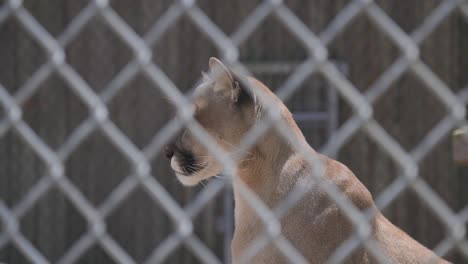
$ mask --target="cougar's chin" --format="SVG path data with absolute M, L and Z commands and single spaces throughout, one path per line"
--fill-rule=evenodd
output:
M 196 185 L 201 181 L 208 178 L 212 177 L 222 172 L 222 166 L 214 165 L 213 162 L 207 161 L 205 165 L 199 170 L 190 174 L 186 173 L 179 163 L 175 156 L 171 158 L 171 168 L 175 173 L 177 178 L 183 185 L 188 186 L 192 186 Z

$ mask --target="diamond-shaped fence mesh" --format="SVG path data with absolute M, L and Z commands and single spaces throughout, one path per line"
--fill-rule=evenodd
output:
M 446 0 L 438 2 L 408 34 L 384 10 L 385 2 L 360 0 L 332 4 L 337 11 L 319 30 L 313 29 L 303 20 L 300 8 L 292 8 L 288 1 L 260 1 L 235 25 L 226 25 L 231 34 L 214 22 L 224 18 L 207 15 L 210 4 L 187 0 L 170 2 L 164 10 L 152 13 L 151 2 L 139 6 L 143 8 L 133 11 L 153 18 L 151 23 L 131 22 L 118 12 L 126 4 L 99 0 L 88 2 L 64 24 L 63 29 L 49 28 L 28 8 L 29 2 L 13 0 L 4 2 L 0 9 L 0 24 L 17 23 L 9 30 L 19 30 L 45 51 L 44 59 L 32 71 L 16 71 L 16 75 L 26 76 L 21 84 L 0 80 L 0 102 L 3 108 L 0 123 L 0 137 L 28 148 L 27 155 L 45 168 L 30 168 L 36 178 L 19 197 L 0 197 L 0 251 L 14 250 L 31 263 L 71 263 L 83 261 L 89 252 L 96 249 L 117 263 L 163 263 L 182 246 L 201 263 L 218 263 L 229 260 L 229 238 L 224 244 L 225 250 L 219 247 L 218 237 L 207 239 L 197 231 L 197 223 L 226 230 L 224 236 L 230 238 L 231 221 L 227 212 L 222 219 L 196 219 L 215 197 L 227 191 L 225 206 L 232 211 L 229 192 L 232 178 L 236 176 L 235 162 L 194 119 L 190 100 L 173 81 L 185 76 L 169 76 L 161 66 L 173 64 L 184 69 L 199 67 L 191 64 L 175 49 L 200 45 L 188 32 L 195 31 L 209 53 L 215 52 L 234 72 L 247 75 L 277 72 L 285 81 L 274 91 L 284 102 L 299 93 L 312 76 L 322 78 L 319 82 L 329 93 L 321 98 L 328 102 L 328 109 L 307 115 L 302 108 L 296 115 L 297 119 L 322 121 L 329 137 L 319 151 L 335 157 L 357 134 L 361 134 L 395 167 L 398 175 L 381 188 L 375 200 L 378 208 L 384 210 L 408 190 L 425 205 L 443 227 L 443 237 L 433 248 L 438 255 L 444 256 L 450 252 L 457 252 L 460 259 L 468 260 L 468 241 L 465 230 L 468 220 L 467 196 L 463 194 L 456 211 L 423 175 L 426 170 L 421 164 L 453 130 L 466 122 L 465 113 L 468 100 L 468 83 L 458 89 L 454 89 L 456 81 L 440 78 L 430 66 L 444 63 L 423 60 L 421 55 L 426 40 L 449 18 L 456 26 L 468 22 L 468 1 Z M 211 181 L 192 199 L 181 207 L 179 194 L 168 190 L 158 174 L 163 163 L 154 161 L 164 147 L 184 126 L 224 163 L 226 180 Z M 397 86 L 400 79 L 409 74 L 420 83 L 432 101 L 444 107 L 440 119 L 418 136 L 414 147 L 394 137 L 375 113 L 382 99 Z M 344 32 L 360 18 L 381 35 L 376 41 L 388 40 L 387 51 L 398 55 L 379 72 L 370 65 L 358 70 L 373 72 L 374 79 L 358 85 L 348 77 L 356 71 L 351 64 L 344 73 L 340 64 L 346 64 L 346 59 L 331 59 L 333 43 L 344 34 L 351 34 L 358 40 L 368 32 Z M 81 233 L 69 241 L 60 253 L 52 257 L 42 251 L 43 244 L 54 240 L 54 234 L 48 234 L 46 240 L 34 238 L 22 227 L 24 220 L 43 198 L 51 209 L 56 202 L 69 202 L 86 224 Z M 355 233 L 335 249 L 328 261 L 332 263 L 344 262 L 358 247 L 363 247 L 378 261 L 385 263 L 390 261 L 369 234 L 369 220 L 375 212 L 362 212 L 335 186 L 321 179 L 321 162 L 310 159 L 317 169 L 313 176 L 319 188 L 335 202 L 353 224 Z M 303 195 L 301 187 L 293 192 L 276 208 L 269 208 L 246 186 L 239 184 L 238 190 L 254 209 L 265 226 L 265 233 L 258 236 L 240 260 L 246 263 L 265 245 L 272 242 L 291 263 L 306 263 L 305 257 L 281 234 L 280 219 Z M 139 210 L 153 210 L 140 204 L 125 205 L 130 196 L 142 192 L 144 202 L 157 207 L 159 225 L 164 221 L 173 228 L 148 245 L 144 258 L 136 258 L 141 249 L 124 247 L 119 241 L 124 228 L 114 228 L 107 220 L 127 214 L 127 220 Z M 32 98 L 40 93 L 53 97 L 52 91 L 44 92 L 45 82 L 51 78 L 58 80 L 73 97 L 57 110 L 47 113 L 51 119 L 86 107 L 89 114 L 73 118 L 65 124 L 67 133 L 50 143 L 41 136 L 49 130 L 34 122 Z M 86 169 L 86 154 L 73 157 L 79 148 L 85 148 L 84 152 L 97 143 L 86 141 L 96 132 L 121 158 L 110 166 L 118 166 L 120 180 L 114 179 L 96 188 L 100 198 L 91 201 L 76 180 L 91 171 Z M 272 23 L 276 23 L 273 28 L 282 28 L 295 47 L 303 51 L 291 55 L 281 54 L 283 62 L 275 64 L 254 64 L 256 54 L 250 54 L 244 43 L 252 37 L 257 45 L 270 45 L 255 36 L 264 23 Z M 265 107 L 268 117 L 249 131 L 239 147 L 239 151 L 250 146 L 269 129 L 275 129 L 300 153 L 308 152 L 303 146 L 290 137 L 291 129 L 278 123 L 278 113 L 266 96 L 254 91 Z M 140 109 L 137 102 L 124 104 L 132 99 L 131 87 L 135 78 L 143 79 L 144 85 L 156 87 L 154 98 L 163 98 L 175 106 L 177 116 L 167 121 L 163 117 L 167 111 L 162 102 L 153 109 Z M 126 134 L 128 125 L 118 112 L 139 109 L 146 117 L 146 123 L 159 122 L 160 126 L 137 127 L 140 134 Z M 72 45 L 96 47 L 97 66 L 73 65 L 72 61 L 83 55 L 69 50 Z M 94 46 L 86 32 L 97 19 L 100 27 L 110 31 L 114 39 L 103 46 Z M 338 97 L 352 114 L 338 127 Z M 466 51 L 447 53 L 459 57 L 461 76 L 468 74 Z M 6 168 L 1 176 L 6 189 L 22 176 L 9 174 Z M 176 23 L 183 32 L 179 38 L 164 38 Z M 37 60 L 32 54 L 22 54 L 20 46 L 14 56 L 22 57 L 22 61 Z M 45 199 L 46 194 L 55 191 L 60 193 L 61 199 Z M 14 151 L 5 149 L 2 157 L 16 159 Z M 140 222 L 126 223 L 126 229 L 138 229 Z M 248 9 L 252 4 L 240 4 L 226 8 Z M 95 167 L 105 183 L 107 172 Z M 126 53 L 130 61 L 119 60 L 118 53 Z M 2 38 L 3 47 L 9 47 L 13 40 Z M 73 5 L 60 3 L 66 10 L 77 10 Z M 13 160 L 3 160 L 1 166 L 9 167 Z M 427 109 L 421 116 L 432 115 L 433 109 Z M 106 68 L 98 64 L 101 60 L 108 60 Z M 75 165 L 75 171 L 69 168 L 70 159 Z M 436 226 L 428 226 L 425 230 L 440 229 Z M 200 56 L 194 48 L 191 57 Z M 104 82 L 95 76 L 107 76 Z M 53 3 L 39 3 L 47 8 Z M 38 223 L 37 230 L 48 223 Z M 449 17 L 457 13 L 457 21 Z M 301 63 L 287 63 L 287 59 Z M 165 48 L 157 46 L 163 41 Z

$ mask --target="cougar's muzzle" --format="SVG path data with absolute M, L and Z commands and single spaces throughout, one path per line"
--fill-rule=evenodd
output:
M 188 176 L 195 173 L 203 168 L 200 161 L 196 158 L 193 152 L 183 147 L 176 143 L 172 143 L 165 148 L 165 155 L 167 159 L 171 160 L 171 166 L 173 170 L 183 175 Z

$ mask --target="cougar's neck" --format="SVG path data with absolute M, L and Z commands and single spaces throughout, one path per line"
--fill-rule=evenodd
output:
M 258 140 L 255 144 L 238 164 L 238 177 L 234 183 L 234 191 L 237 199 L 239 197 L 235 186 L 241 181 L 261 198 L 264 202 L 268 202 L 273 191 L 284 171 L 286 162 L 297 153 L 284 137 L 279 134 L 276 130 L 272 128 Z M 302 143 L 307 144 L 304 137 L 294 121 L 290 113 L 287 111 L 281 121 L 290 128 L 294 133 L 289 136 L 294 137 Z

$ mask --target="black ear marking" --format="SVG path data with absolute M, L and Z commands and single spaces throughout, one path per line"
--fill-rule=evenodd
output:
M 234 73 L 232 73 L 234 77 L 233 85 L 234 89 L 238 92 L 236 103 L 238 105 L 243 105 L 254 102 L 252 94 L 249 89 L 245 87 L 244 83 L 248 81 L 246 78 L 241 77 Z

